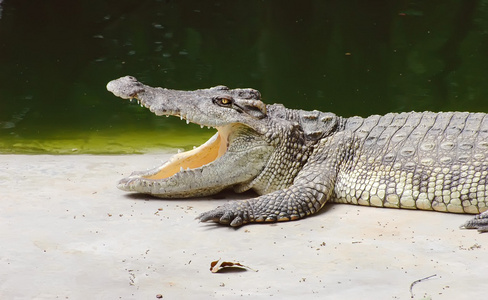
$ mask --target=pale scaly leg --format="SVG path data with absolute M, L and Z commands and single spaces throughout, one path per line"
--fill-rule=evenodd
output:
M 476 216 L 461 226 L 461 228 L 470 229 L 476 229 L 480 232 L 488 232 L 488 211 L 486 211 Z

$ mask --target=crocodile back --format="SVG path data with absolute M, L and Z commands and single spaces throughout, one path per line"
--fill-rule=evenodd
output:
M 377 115 L 366 118 L 355 117 L 347 119 L 345 123 L 345 131 L 350 133 L 352 141 L 352 154 L 347 159 L 341 162 L 335 187 L 335 196 L 332 201 L 364 205 L 433 210 L 466 213 L 478 213 L 487 209 L 487 197 L 488 155 L 488 115 L 483 113 L 451 112 L 438 113 L 428 112 L 411 112 L 398 114 L 392 113 L 382 116 Z

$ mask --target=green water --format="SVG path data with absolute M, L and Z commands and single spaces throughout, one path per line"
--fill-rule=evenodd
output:
M 330 111 L 343 116 L 379 114 L 402 111 L 449 110 L 488 111 L 488 1 L 305 1 L 130 1 L 2 0 L 0 4 L 0 153 L 141 153 L 177 147 L 188 149 L 205 141 L 213 132 L 172 118 L 160 118 L 132 103 L 118 99 L 104 89 L 108 81 L 129 74 L 150 85 L 179 89 L 197 89 L 223 84 L 232 87 L 252 87 L 260 90 L 267 103 L 282 103 L 289 107 Z

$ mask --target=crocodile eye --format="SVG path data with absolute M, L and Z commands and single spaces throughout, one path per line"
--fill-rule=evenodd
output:
M 229 107 L 233 104 L 233 100 L 231 98 L 223 97 L 215 97 L 213 100 L 213 102 L 220 106 Z
M 222 98 L 221 101 L 222 104 L 226 105 L 231 104 L 231 100 L 226 98 Z

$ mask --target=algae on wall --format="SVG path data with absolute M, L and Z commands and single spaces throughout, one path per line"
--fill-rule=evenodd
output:
M 123 153 L 144 152 L 163 147 L 190 147 L 209 137 L 210 133 L 175 119 L 160 118 L 137 106 L 116 99 L 105 90 L 105 84 L 112 79 L 130 74 L 149 85 L 183 89 L 198 89 L 223 84 L 232 87 L 252 87 L 260 90 L 266 103 L 284 103 L 287 107 L 331 111 L 342 116 L 380 114 L 392 111 L 455 110 L 488 112 L 488 86 L 484 81 L 488 76 L 488 1 L 465 1 L 459 0 L 418 2 L 408 1 L 332 1 L 314 0 L 304 1 L 298 6 L 282 1 L 142 1 L 83 1 L 75 4 L 60 0 L 48 2 L 0 1 L 0 153 Z

